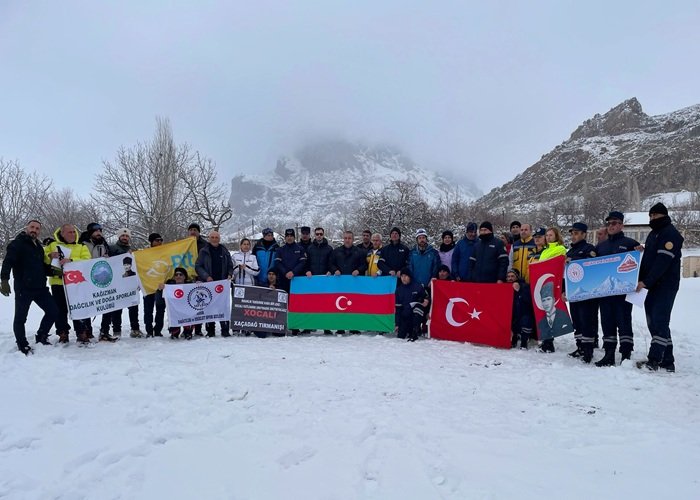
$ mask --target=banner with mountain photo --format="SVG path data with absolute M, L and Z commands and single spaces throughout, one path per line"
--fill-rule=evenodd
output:
M 574 332 L 574 327 L 565 302 L 562 297 L 562 290 L 565 261 L 565 256 L 562 255 L 542 261 L 534 262 L 529 265 L 529 273 L 531 289 L 531 295 L 539 340 L 548 340 L 563 335 Z
M 430 338 L 474 343 L 503 348 L 511 348 L 511 324 L 513 293 L 512 284 L 467 283 L 432 279 L 431 283 L 432 299 L 429 327 Z
M 123 254 L 114 257 L 93 259 L 66 263 L 63 268 L 63 281 L 71 319 L 76 320 L 89 318 L 102 314 L 136 305 L 140 302 L 140 286 L 138 277 L 132 269 L 132 257 L 128 254 Z
M 637 286 L 641 256 L 640 251 L 622 253 L 572 261 L 566 265 L 566 294 L 569 301 L 574 302 L 615 295 L 622 295 L 634 292 Z
M 341 275 L 333 276 L 296 277 L 292 279 L 288 313 L 288 329 L 318 329 L 393 332 L 395 323 L 395 299 L 396 277 L 376 277 Z

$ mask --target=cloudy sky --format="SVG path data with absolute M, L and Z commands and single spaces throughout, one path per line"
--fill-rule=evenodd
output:
M 700 2 L 619 1 L 484 2 L 368 1 L 299 1 L 295 2 L 131 1 L 96 2 L 0 0 L 0 157 L 19 160 L 26 169 L 47 173 L 60 185 L 88 191 L 103 160 L 113 158 L 118 147 L 151 139 L 157 115 L 170 118 L 177 141 L 185 141 L 216 161 L 222 181 L 236 174 L 273 169 L 276 157 L 290 152 L 311 138 L 332 137 L 396 145 L 428 167 L 470 176 L 484 191 L 509 180 L 565 139 L 584 120 L 636 95 L 648 114 L 659 114 L 700 103 Z

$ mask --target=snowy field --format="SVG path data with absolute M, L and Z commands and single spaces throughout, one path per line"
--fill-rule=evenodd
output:
M 700 304 L 700 279 L 684 279 L 672 320 L 677 370 L 676 374 L 643 372 L 630 363 L 610 369 L 587 365 L 565 356 L 573 347 L 573 338 L 558 339 L 556 354 L 498 349 L 431 340 L 409 343 L 376 335 L 261 339 L 244 337 L 185 340 L 126 338 L 116 344 L 101 343 L 89 349 L 70 346 L 37 346 L 33 357 L 18 354 L 11 331 L 13 300 L 0 297 L 0 416 L 0 498 L 63 499 L 434 499 L 651 498 L 700 499 L 700 337 L 696 313 Z M 644 359 L 649 339 L 641 311 L 635 308 L 635 360 Z M 35 330 L 39 315 L 33 307 L 28 331 Z

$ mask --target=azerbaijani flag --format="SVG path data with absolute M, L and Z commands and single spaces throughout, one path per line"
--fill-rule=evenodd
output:
M 394 330 L 395 318 L 395 291 L 397 279 L 391 276 L 380 277 L 340 275 L 342 276 L 331 276 L 296 277 L 292 279 L 288 310 L 288 329 L 319 329 L 377 331 L 390 332 Z

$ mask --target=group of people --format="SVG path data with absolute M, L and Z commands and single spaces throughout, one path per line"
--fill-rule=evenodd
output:
M 508 234 L 497 237 L 490 222 L 466 224 L 464 236 L 456 242 L 453 231 L 443 230 L 439 246 L 432 246 L 424 229 L 417 230 L 412 248 L 402 242 L 402 233 L 398 227 L 391 228 L 386 245 L 381 234 L 365 230 L 356 244 L 353 231 L 344 231 L 342 244 L 334 248 L 327 239 L 323 228 L 301 227 L 299 241 L 295 229 L 285 229 L 283 244 L 278 243 L 271 228 L 263 229 L 261 238 L 254 243 L 245 238 L 240 241 L 239 250 L 230 252 L 225 248 L 217 231 L 211 231 L 205 240 L 197 223 L 190 224 L 187 234 L 197 241 L 196 281 L 229 280 L 236 284 L 278 288 L 289 292 L 293 277 L 318 275 L 393 276 L 398 277 L 396 292 L 396 332 L 398 337 L 416 340 L 426 327 L 430 302 L 430 281 L 436 279 L 483 283 L 512 283 L 514 292 L 512 330 L 514 347 L 526 348 L 537 335 L 529 286 L 529 264 L 565 254 L 567 261 L 620 253 L 643 248 L 640 243 L 624 235 L 624 215 L 617 210 L 608 214 L 604 228 L 598 230 L 596 247 L 587 241 L 588 225 L 578 221 L 569 229 L 570 245 L 566 248 L 561 232 L 555 227 L 533 229 L 531 224 L 513 221 Z M 128 228 L 119 229 L 114 246 L 105 242 L 100 224 L 91 223 L 78 238 L 78 228 L 68 223 L 57 229 L 44 248 L 40 239 L 41 222 L 33 220 L 8 246 L 0 277 L 0 293 L 10 295 L 9 278 L 12 269 L 16 296 L 13 328 L 19 350 L 27 355 L 32 351 L 25 334 L 25 323 L 30 305 L 34 301 L 45 313 L 35 336 L 36 343 L 48 344 L 49 330 L 55 322 L 59 342 L 68 342 L 70 327 L 61 269 L 66 262 L 130 253 L 131 234 Z M 647 323 L 652 336 L 651 347 L 644 365 L 653 370 L 675 368 L 669 324 L 671 311 L 679 284 L 682 237 L 672 224 L 665 206 L 658 202 L 649 211 L 651 229 L 641 263 L 638 289 L 647 288 L 649 292 L 645 303 Z M 598 316 L 600 312 L 604 355 L 595 366 L 614 366 L 617 346 L 622 360 L 630 359 L 633 348 L 631 305 L 621 295 L 570 303 L 577 349 L 569 355 L 590 363 L 598 343 Z M 143 298 L 146 336 L 162 336 L 165 308 L 162 291 L 166 283 L 185 283 L 191 281 L 186 269 L 178 267 L 170 280 Z M 113 342 L 122 334 L 122 310 L 103 314 L 98 339 Z M 90 319 L 72 321 L 78 342 L 88 342 L 93 335 Z M 139 304 L 129 308 L 130 334 L 133 338 L 143 336 L 139 324 Z M 183 328 L 185 338 L 203 334 L 201 324 Z M 554 352 L 553 338 L 546 338 L 538 348 L 544 352 Z M 153 232 L 148 239 L 152 247 L 163 244 L 163 237 Z M 220 322 L 221 336 L 231 336 L 229 322 Z M 205 323 L 206 336 L 215 336 L 215 323 Z M 176 339 L 181 333 L 179 328 L 169 328 L 171 336 Z M 553 315 L 546 318 L 549 328 L 555 328 Z M 50 293 L 46 286 L 46 276 L 50 277 Z M 552 292 L 543 286 L 543 295 Z

